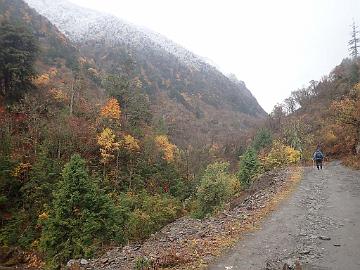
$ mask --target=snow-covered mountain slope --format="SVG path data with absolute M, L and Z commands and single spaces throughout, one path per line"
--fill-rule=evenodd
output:
M 103 74 L 111 74 L 140 79 L 142 86 L 142 90 L 149 98 L 154 117 L 164 119 L 169 126 L 169 133 L 177 142 L 184 145 L 196 137 L 202 141 L 206 140 L 210 141 L 217 137 L 221 140 L 250 127 L 260 119 L 266 116 L 265 112 L 243 82 L 232 76 L 228 77 L 206 59 L 198 56 L 159 34 L 124 21 L 114 16 L 91 10 L 77 6 L 66 0 L 22 0 L 39 13 L 47 18 L 79 48 L 80 54 L 91 61 Z
M 209 63 L 184 48 L 161 35 L 143 27 L 139 27 L 133 24 L 124 21 L 112 15 L 80 7 L 66 0 L 25 0 L 29 5 L 42 15 L 46 17 L 51 21 L 65 34 L 74 42 L 79 43 L 94 40 L 100 40 L 104 41 L 109 45 L 124 45 L 141 50 L 145 48 L 150 47 L 170 53 L 175 56 L 184 63 L 198 69 L 204 69 L 209 68 Z

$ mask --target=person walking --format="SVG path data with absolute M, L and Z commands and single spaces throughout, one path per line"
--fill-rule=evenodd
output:
M 318 146 L 316 151 L 314 152 L 313 156 L 313 160 L 315 163 L 318 170 L 322 170 L 323 164 L 324 155 L 321 150 L 320 146 Z

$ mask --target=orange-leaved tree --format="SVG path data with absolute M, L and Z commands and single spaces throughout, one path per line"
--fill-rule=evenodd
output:
M 119 102 L 114 98 L 110 98 L 106 103 L 101 109 L 100 115 L 104 118 L 116 120 L 120 119 L 121 112 Z

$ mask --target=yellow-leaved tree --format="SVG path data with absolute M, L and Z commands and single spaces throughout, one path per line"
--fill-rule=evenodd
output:
M 271 149 L 269 153 L 268 153 L 264 156 L 260 156 L 260 158 L 262 165 L 266 171 L 289 164 L 295 164 L 299 162 L 301 157 L 301 152 L 289 146 L 284 144 L 281 141 L 277 140 L 275 141 L 274 141 Z
M 123 141 L 122 140 L 122 145 L 125 149 L 130 151 L 133 152 L 138 152 L 140 150 L 139 141 L 132 136 L 130 135 L 125 135 Z
M 49 74 L 45 73 L 37 77 L 33 80 L 34 85 L 36 85 L 38 87 L 44 87 L 49 83 L 50 79 L 50 78 Z
M 120 119 L 121 112 L 119 102 L 114 98 L 110 98 L 106 103 L 101 109 L 100 115 L 104 118 L 116 120 Z
M 174 144 L 170 143 L 166 135 L 160 135 L 155 137 L 155 142 L 157 146 L 158 147 L 162 150 L 163 154 L 163 159 L 164 159 L 168 162 L 169 162 L 173 161 L 175 156 L 175 152 L 177 148 Z
M 101 161 L 104 165 L 104 171 L 105 169 L 105 165 L 109 163 L 110 161 L 114 159 L 114 152 L 119 149 L 120 144 L 116 141 L 116 137 L 112 130 L 110 128 L 106 128 L 98 135 L 97 140 L 97 142 L 100 147 Z
M 50 94 L 53 99 L 59 102 L 65 102 L 69 100 L 68 96 L 67 95 L 63 90 L 56 88 L 51 88 L 49 91 Z
M 53 68 L 50 68 L 47 73 L 44 73 L 40 75 L 33 79 L 33 84 L 38 87 L 44 87 L 48 86 L 48 85 L 53 77 L 57 75 L 57 70 L 54 66 Z

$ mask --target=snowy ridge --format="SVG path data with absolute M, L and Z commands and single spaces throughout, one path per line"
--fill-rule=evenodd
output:
M 183 63 L 194 68 L 202 70 L 213 69 L 217 70 L 215 66 L 163 36 L 150 30 L 132 24 L 124 21 L 112 15 L 80 7 L 66 0 L 24 0 L 30 7 L 34 8 L 37 12 L 46 17 L 62 32 L 73 42 L 82 42 L 94 40 L 102 42 L 108 45 L 124 45 L 141 50 L 151 47 L 161 51 L 165 51 L 175 56 Z

